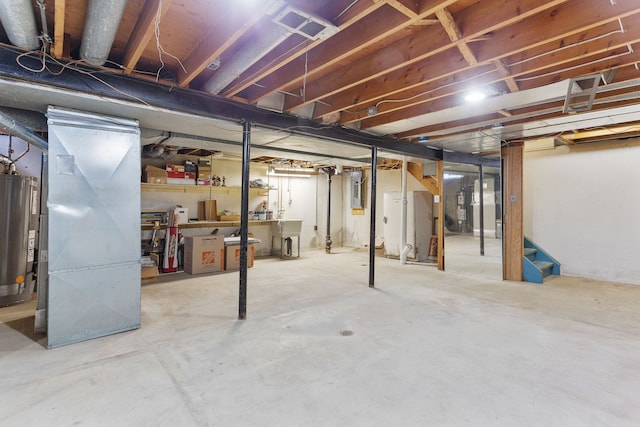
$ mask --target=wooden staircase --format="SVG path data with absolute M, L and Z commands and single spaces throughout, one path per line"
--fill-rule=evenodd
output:
M 536 244 L 525 236 L 524 241 L 523 274 L 524 281 L 535 283 L 543 283 L 543 278 L 552 275 L 560 275 L 560 263 L 543 250 Z

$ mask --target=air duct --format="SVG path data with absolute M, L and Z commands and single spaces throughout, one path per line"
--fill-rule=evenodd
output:
M 80 58 L 92 65 L 103 65 L 107 60 L 128 0 L 89 0 L 80 52 Z
M 10 134 L 14 135 L 27 142 L 34 145 L 42 151 L 47 152 L 48 150 L 48 142 L 35 134 L 23 125 L 10 116 L 0 111 L 0 129 L 5 131 Z
M 30 50 L 38 49 L 39 45 L 38 35 L 32 3 L 30 0 L 4 0 L 0 2 L 0 19 L 7 35 L 12 44 L 20 48 Z
M 223 64 L 213 77 L 206 82 L 203 86 L 203 90 L 215 94 L 219 93 L 251 66 L 284 41 L 291 33 L 284 28 L 274 24 L 269 27 L 269 31 L 252 39 L 245 48 L 233 55 L 228 62 Z

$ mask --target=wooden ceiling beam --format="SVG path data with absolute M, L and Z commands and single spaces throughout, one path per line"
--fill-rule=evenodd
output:
M 520 83 L 520 87 L 524 90 L 547 85 L 570 78 L 576 75 L 586 75 L 599 72 L 599 69 L 594 68 L 596 65 L 605 69 L 609 69 L 632 64 L 640 60 L 640 52 L 634 56 L 614 58 L 610 60 L 605 60 L 595 65 L 591 64 L 584 65 L 571 71 L 571 74 L 556 73 L 536 79 L 533 81 L 524 81 Z M 442 109 L 431 106 L 436 101 L 432 101 L 428 103 L 415 104 L 409 107 L 397 109 L 391 112 L 384 112 L 374 117 L 361 119 L 361 129 L 365 129 L 401 120 L 406 117 L 413 117 L 428 113 L 432 111 Z
M 155 33 L 155 27 L 156 19 L 161 20 L 169 9 L 173 0 L 163 0 L 161 3 L 162 6 L 160 11 L 158 11 L 158 0 L 147 0 L 144 5 L 141 13 L 132 32 L 124 54 L 123 64 L 126 74 L 131 74 L 134 70 L 139 60 Z
M 421 64 L 416 64 L 416 68 L 421 69 L 421 73 L 413 73 L 413 75 L 403 75 L 402 79 L 390 78 L 390 74 L 366 83 L 366 91 L 361 87 L 352 88 L 336 96 L 328 97 L 323 100 L 332 106 L 328 109 L 326 106 L 318 108 L 318 114 L 329 113 L 343 109 L 359 109 L 368 102 L 372 103 L 385 98 L 401 99 L 410 98 L 424 89 L 425 84 L 448 75 L 453 75 L 464 70 L 464 67 L 450 67 L 440 66 L 435 69 L 429 69 L 431 79 L 425 77 L 425 72 L 428 62 Z M 565 64 L 576 52 L 585 50 L 585 46 L 575 46 L 570 49 L 561 57 L 554 55 L 545 56 L 536 60 L 537 70 L 547 69 L 558 64 Z M 502 51 L 495 51 L 496 58 L 490 58 L 491 62 L 523 51 L 529 51 L 529 46 L 520 42 L 512 45 L 508 44 L 501 46 Z M 613 47 L 609 43 L 609 39 L 600 38 L 597 45 L 600 49 L 592 53 L 609 51 Z M 550 29 L 547 33 L 553 38 L 548 43 L 558 40 L 559 36 Z M 397 110 L 403 107 L 400 102 L 385 106 Z M 582 33 L 576 32 L 572 37 L 579 39 L 583 38 Z M 525 74 L 522 69 L 518 74 L 512 73 L 512 77 Z M 431 58 L 431 62 L 440 62 L 441 58 Z M 375 88 L 383 85 L 383 89 L 376 92 Z M 367 93 L 367 98 L 360 97 L 360 93 Z M 534 40 L 530 41 L 539 46 L 538 40 Z M 524 23 L 519 26 L 526 27 L 528 23 Z M 354 116 L 350 114 L 349 118 L 356 120 Z M 546 65 L 542 66 L 542 61 L 546 61 Z M 399 82 L 394 85 L 387 82 Z M 625 35 L 620 40 L 624 43 Z M 639 31 L 635 28 L 628 31 Z M 560 28 L 557 33 L 563 34 Z M 411 104 L 419 103 L 415 100 Z M 566 35 L 562 40 L 568 39 Z M 518 27 L 513 27 L 516 32 Z M 380 80 L 380 84 L 375 83 Z
M 289 76 L 299 74 L 300 67 L 296 67 L 295 74 L 290 74 L 293 67 L 286 67 L 290 64 L 298 59 L 302 60 L 302 57 L 308 52 L 310 52 L 321 43 L 325 44 L 332 40 L 324 41 L 320 40 L 314 41 L 310 41 L 304 44 L 294 43 L 288 40 L 283 43 L 285 47 L 283 50 L 287 55 L 276 53 L 268 55 L 244 72 L 230 88 L 225 91 L 225 95 L 230 96 L 235 95 L 261 80 L 269 77 L 273 78 L 275 74 Z M 335 25 L 343 31 L 364 19 L 385 4 L 379 1 L 368 0 L 357 2 L 342 15 L 336 19 Z M 392 23 L 385 23 L 381 24 L 394 29 L 398 27 Z M 331 59 L 325 58 L 320 64 L 327 64 Z M 362 42 L 364 47 L 369 42 L 365 40 Z M 273 83 L 274 88 L 278 86 L 278 83 Z M 339 33 L 331 38 L 341 35 Z M 390 32 L 385 32 L 386 36 Z M 354 31 L 356 35 L 359 33 Z
M 254 103 L 271 93 L 278 90 L 282 90 L 286 92 L 297 93 L 301 92 L 301 85 L 304 75 L 304 67 L 299 67 L 289 73 L 280 71 L 275 82 L 270 80 L 267 84 L 263 84 L 264 88 L 253 88 L 248 97 L 250 103 Z M 410 26 L 414 20 L 402 19 L 397 25 L 388 27 L 385 32 L 361 45 L 342 50 L 342 53 L 338 54 L 330 49 L 326 50 L 322 49 L 322 56 L 318 58 L 318 62 L 324 64 L 326 68 L 340 63 L 337 59 L 344 60 L 347 56 L 353 52 L 357 52 L 364 48 L 374 45 L 389 35 L 402 29 Z M 456 0 L 448 0 L 439 2 L 429 1 L 434 4 L 421 12 L 418 16 L 417 20 L 431 16 L 438 9 L 437 5 L 443 6 L 455 3 Z M 379 51 L 376 55 L 382 61 L 387 63 L 392 58 L 397 58 L 398 53 L 405 52 L 404 50 L 396 50 L 391 57 L 385 57 L 386 48 L 383 52 Z M 424 36 L 421 42 L 417 40 L 411 44 L 417 46 L 421 43 L 426 43 Z M 370 62 L 370 58 L 365 58 L 357 62 Z M 329 87 L 333 87 L 335 83 L 333 81 Z M 406 37 L 409 41 L 413 37 Z M 329 76 L 324 78 L 332 80 Z M 314 68 L 310 68 L 313 73 Z M 334 75 L 333 71 L 330 75 Z
M 497 122 L 506 126 L 530 122 L 532 120 L 542 120 L 555 118 L 563 115 L 562 111 L 564 102 L 562 101 L 555 101 L 548 103 L 510 111 L 512 115 L 508 117 L 496 116 L 492 119 L 487 120 L 486 116 L 473 117 L 462 121 L 458 121 L 450 123 L 439 123 L 434 125 L 421 127 L 404 132 L 393 136 L 399 139 L 405 140 L 415 138 L 425 135 L 433 135 L 429 139 L 436 139 L 452 135 L 468 133 L 470 128 L 482 129 L 489 127 Z M 636 97 L 636 93 L 635 88 L 629 88 L 627 92 L 632 98 L 624 101 L 619 101 L 619 96 L 601 97 L 597 99 L 597 103 L 593 106 L 592 110 L 601 110 L 605 111 L 613 106 L 617 107 L 621 106 L 637 104 L 640 94 Z M 442 131 L 446 131 L 446 135 L 442 135 Z
M 448 35 L 451 41 L 457 45 L 457 47 L 469 65 L 476 65 L 478 62 L 474 54 L 471 50 L 467 43 L 461 40 L 463 37 L 461 30 L 456 23 L 454 18 L 448 9 L 444 8 L 436 11 L 436 16 Z
M 572 0 L 556 7 L 546 13 L 542 13 L 527 20 L 526 25 L 519 25 L 516 32 L 511 28 L 506 28 L 493 32 L 491 40 L 474 44 L 474 50 L 480 62 L 490 61 L 497 57 L 503 43 L 511 46 L 520 45 L 532 49 L 548 43 L 553 40 L 561 40 L 580 32 L 584 32 L 602 25 L 640 13 L 640 4 L 636 2 L 618 2 L 614 5 L 607 1 L 603 2 L 594 2 L 590 0 Z
M 186 73 L 181 69 L 178 70 L 178 85 L 181 87 L 187 87 L 191 81 L 195 78 L 215 59 L 219 57 L 225 52 L 243 35 L 263 17 L 273 4 L 273 0 L 269 1 L 260 2 L 260 5 L 255 7 L 255 12 L 249 15 L 234 7 L 234 5 L 230 5 L 226 11 L 221 11 L 214 22 L 211 23 L 212 30 L 202 39 L 188 56 L 182 62 L 187 71 Z
M 53 56 L 61 60 L 64 56 L 65 46 L 65 24 L 66 4 L 66 0 L 56 0 L 54 6 L 54 33 Z
M 306 85 L 306 99 L 303 103 L 298 100 L 292 100 L 285 106 L 287 110 L 300 107 L 305 104 L 319 100 L 344 90 L 384 75 L 398 69 L 408 67 L 416 63 L 457 46 L 449 40 L 442 41 L 444 34 L 436 27 L 427 27 L 420 33 L 401 40 L 386 47 L 375 53 L 376 58 L 381 59 L 372 64 L 369 58 L 364 58 L 311 83 Z M 462 11 L 474 15 L 480 29 L 477 33 L 465 34 L 462 40 L 469 41 L 486 33 L 494 31 L 537 14 L 550 7 L 568 0 L 557 0 L 548 2 L 542 5 L 536 0 L 523 0 L 518 3 L 520 7 L 504 7 L 504 1 L 498 0 L 491 0 L 476 3 Z M 484 7 L 489 6 L 499 11 L 493 14 L 473 14 L 480 5 Z M 398 53 L 403 53 L 408 58 L 403 62 L 397 60 Z M 430 12 L 434 13 L 443 8 L 442 4 Z M 298 88 L 289 88 L 288 92 L 297 92 Z M 513 16 L 505 16 L 505 11 L 510 11 Z M 411 71 L 417 67 L 410 67 Z M 327 88 L 336 88 L 328 91 Z
M 510 72 L 507 67 L 501 59 L 496 59 L 492 62 L 495 64 L 496 68 L 505 79 L 505 82 L 511 93 L 519 92 L 519 88 L 514 78 L 512 77 Z
M 580 45 L 576 46 L 571 46 L 567 49 L 563 49 L 564 54 L 561 58 L 552 54 L 543 56 L 527 63 L 535 66 L 532 70 L 527 70 L 521 65 L 515 68 L 518 73 L 512 73 L 510 77 L 512 79 L 536 72 L 543 72 L 553 67 L 564 66 L 578 57 L 588 62 L 597 55 L 609 53 L 621 47 L 625 47 L 629 42 L 640 43 L 640 25 L 630 27 L 625 34 L 618 34 L 604 38 L 600 37 L 604 32 L 600 34 L 590 34 L 588 38 L 592 38 L 596 40 L 587 46 Z M 405 90 L 393 96 L 397 99 L 412 99 L 403 103 L 397 102 L 386 104 L 379 110 L 379 114 L 386 114 L 419 104 L 427 103 L 444 96 L 448 96 L 458 91 L 453 85 L 450 77 L 426 83 L 418 88 Z M 357 110 L 366 109 L 367 105 L 376 104 L 385 98 L 376 98 L 365 103 L 344 107 Z M 468 74 L 475 70 L 464 70 L 459 74 L 452 74 L 458 82 L 468 80 Z M 415 97 L 416 93 L 434 90 L 439 87 L 443 88 L 428 98 L 424 97 Z M 338 106 L 330 107 L 323 105 L 317 108 L 318 115 L 329 112 Z M 347 123 L 365 118 L 365 114 L 347 115 Z M 484 79 L 475 79 L 475 84 L 492 84 L 500 80 Z M 585 32 L 571 36 L 579 41 L 587 39 Z M 585 50 L 591 52 L 589 57 L 584 55 Z M 451 87 L 451 91 L 447 92 L 443 89 Z M 605 25 L 602 31 L 608 31 Z
M 290 84 L 293 76 L 298 76 L 299 79 L 303 78 L 304 70 L 308 70 L 307 79 L 320 74 L 336 63 L 343 61 L 357 51 L 365 49 L 369 46 L 379 42 L 397 30 L 398 26 L 406 24 L 406 17 L 400 13 L 390 14 L 379 9 L 373 12 L 366 18 L 354 23 L 344 30 L 327 40 L 316 50 L 307 50 L 308 55 L 299 55 L 294 58 L 287 59 L 277 72 L 265 75 L 260 81 L 260 86 L 253 86 L 247 90 L 247 96 L 251 102 L 256 102 L 273 91 L 273 88 L 281 89 L 286 85 Z M 235 93 L 238 89 L 247 87 L 248 82 L 255 80 L 254 76 L 250 78 L 245 78 L 242 83 L 226 93 Z M 309 42 L 309 46 L 315 47 L 319 43 Z M 262 69 L 259 74 L 265 74 Z
M 383 1 L 396 9 L 400 12 L 404 14 L 411 19 L 418 19 L 419 15 L 416 2 L 412 0 L 374 0 L 378 2 Z

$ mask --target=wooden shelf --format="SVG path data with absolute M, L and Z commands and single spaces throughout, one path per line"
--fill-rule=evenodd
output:
M 183 185 L 159 184 L 141 183 L 141 192 L 161 192 L 184 193 L 219 194 L 226 194 L 228 195 L 241 194 L 242 190 L 241 187 L 225 187 L 197 185 Z M 274 190 L 276 189 L 260 188 L 250 188 L 250 195 L 266 196 L 270 190 Z
M 225 227 L 238 228 L 240 227 L 240 221 L 191 221 L 185 224 L 180 224 L 178 228 L 184 229 L 199 228 L 221 228 Z M 249 220 L 249 226 L 262 226 L 269 225 L 273 222 L 278 221 L 277 219 L 275 220 Z M 151 224 L 142 224 L 142 230 L 153 230 L 153 225 Z M 160 230 L 166 229 L 166 224 L 161 224 Z

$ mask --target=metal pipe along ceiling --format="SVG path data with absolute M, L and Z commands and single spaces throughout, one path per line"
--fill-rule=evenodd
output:
M 12 44 L 23 49 L 33 50 L 38 49 L 39 45 L 38 34 L 32 5 L 30 0 L 2 0 L 0 3 L 0 19 L 7 35 Z
M 219 93 L 242 73 L 285 40 L 291 33 L 283 27 L 273 24 L 268 32 L 252 39 L 247 46 L 233 56 L 226 64 L 222 64 L 221 68 L 203 85 L 203 90 L 215 94 Z
M 89 0 L 80 52 L 80 57 L 91 65 L 103 65 L 107 59 L 116 35 L 117 30 L 123 15 L 127 0 Z

